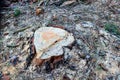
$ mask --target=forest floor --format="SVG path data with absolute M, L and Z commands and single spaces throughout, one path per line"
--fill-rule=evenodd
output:
M 4 7 L 4 8 L 1 13 L 2 15 L 1 23 L 2 27 L 0 30 L 0 80 L 120 80 L 120 1 L 118 0 L 97 0 L 95 1 L 87 0 L 92 2 L 84 2 L 72 0 L 73 1 L 67 0 L 69 1 L 56 0 L 56 2 L 51 0 L 32 0 L 35 2 L 25 2 L 28 0 L 22 0 L 22 2 L 20 1 L 16 2 L 12 2 L 9 7 Z M 75 39 L 75 43 L 73 44 L 71 49 L 67 48 L 65 52 L 69 54 L 66 57 L 69 59 L 65 61 L 64 60 L 60 63 L 55 63 L 56 67 L 52 70 L 48 67 L 47 68 L 45 67 L 50 65 L 46 64 L 44 64 L 38 68 L 34 69 L 30 65 L 28 69 L 24 69 L 26 61 L 26 59 L 30 53 L 31 52 L 30 48 L 31 46 L 30 41 L 33 36 L 35 31 L 39 28 L 45 26 L 50 27 L 61 27 L 67 31 L 73 34 L 73 35 Z

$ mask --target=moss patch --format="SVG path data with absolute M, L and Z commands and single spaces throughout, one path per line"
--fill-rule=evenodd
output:
M 115 35 L 120 35 L 120 31 L 119 27 L 112 23 L 106 23 L 104 27 L 106 31 L 107 31 Z

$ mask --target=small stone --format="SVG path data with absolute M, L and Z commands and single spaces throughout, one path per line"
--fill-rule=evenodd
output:
M 94 27 L 94 24 L 88 21 L 83 22 L 81 23 L 82 27 L 86 28 L 90 28 Z
M 77 26 L 75 27 L 78 32 L 80 29 L 80 31 L 84 31 L 84 29 L 80 23 L 75 25 Z
M 99 31 L 100 35 L 107 36 L 108 34 L 105 30 L 101 29 Z
M 86 55 L 86 59 L 88 60 L 92 57 L 90 55 Z
M 70 1 L 65 1 L 61 6 L 61 7 L 65 6 L 70 5 L 76 2 L 76 0 L 68 0 Z

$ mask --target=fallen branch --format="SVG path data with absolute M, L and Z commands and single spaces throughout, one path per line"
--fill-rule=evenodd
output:
M 13 33 L 13 34 L 24 31 L 25 30 L 29 28 L 30 28 L 30 26 L 28 27 L 22 28 L 17 30 L 14 32 Z

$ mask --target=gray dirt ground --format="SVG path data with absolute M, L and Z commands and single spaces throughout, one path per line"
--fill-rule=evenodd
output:
M 4 28 L 1 29 L 0 37 L 0 71 L 4 72 L 5 73 L 9 73 L 9 77 L 13 80 L 120 80 L 120 36 L 117 36 L 109 32 L 104 29 L 104 25 L 109 22 L 110 23 L 114 23 L 120 30 L 120 1 L 118 0 L 111 0 L 111 2 L 112 3 L 106 2 L 110 0 L 100 0 L 94 1 L 90 4 L 86 4 L 81 2 L 75 2 L 75 4 L 70 6 L 68 5 L 63 6 L 63 7 L 52 4 L 51 0 L 49 2 L 45 1 L 48 5 L 43 4 L 45 5 L 39 6 L 40 2 L 39 1 L 35 3 L 31 4 L 18 2 L 16 3 L 11 3 L 13 4 L 1 13 L 5 15 L 3 16 L 1 22 L 4 27 Z M 29 48 L 30 46 L 29 40 L 33 35 L 35 30 L 36 30 L 40 27 L 45 26 L 43 25 L 59 26 L 63 26 L 68 32 L 73 33 L 74 39 L 75 37 L 75 42 L 71 49 L 66 48 L 65 51 L 69 55 L 64 55 L 70 60 L 66 63 L 60 63 L 58 67 L 55 68 L 55 69 L 48 73 L 45 69 L 45 65 L 40 66 L 42 67 L 33 70 L 31 65 L 27 71 L 23 69 L 26 58 L 30 52 Z M 11 59 L 17 56 L 21 62 L 18 62 L 16 66 L 13 66 L 10 62 Z M 44 9 L 44 13 L 42 14 L 36 15 L 35 11 L 37 6 Z M 14 17 L 13 15 L 15 7 L 16 8 L 18 8 L 21 12 L 20 16 Z M 21 29 L 25 29 L 26 30 L 21 30 Z M 22 31 L 17 31 L 20 30 Z

